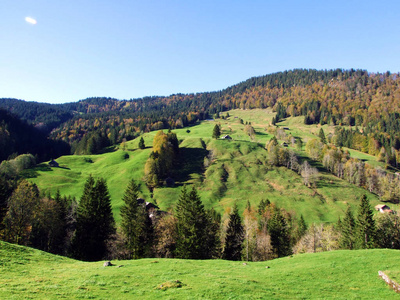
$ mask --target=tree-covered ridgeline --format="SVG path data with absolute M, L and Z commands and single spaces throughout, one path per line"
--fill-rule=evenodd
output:
M 384 147 L 388 153 L 392 147 L 399 151 L 399 144 L 400 83 L 399 74 L 383 73 L 369 73 L 364 70 L 346 70 L 340 69 L 320 71 L 316 70 L 296 69 L 252 78 L 223 90 L 215 92 L 191 94 L 178 94 L 165 97 L 145 97 L 140 99 L 120 100 L 109 98 L 89 98 L 78 102 L 53 105 L 19 101 L 11 99 L 0 99 L 0 107 L 13 108 L 14 113 L 35 125 L 46 123 L 43 118 L 55 119 L 57 125 L 51 133 L 52 139 L 60 139 L 72 146 L 72 153 L 88 149 L 86 140 L 80 145 L 84 137 L 88 139 L 95 134 L 108 138 L 110 144 L 120 143 L 124 139 L 128 140 L 136 137 L 142 132 L 154 130 L 180 128 L 208 118 L 220 112 L 231 109 L 273 108 L 277 113 L 274 119 L 275 123 L 288 116 L 304 116 L 307 124 L 328 124 L 357 126 L 363 128 L 362 135 L 375 140 L 379 148 Z

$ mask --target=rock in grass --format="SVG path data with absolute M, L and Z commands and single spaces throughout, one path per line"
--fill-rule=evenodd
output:
M 105 267 L 112 266 L 114 265 L 110 262 L 112 261 L 107 261 L 105 262 L 104 262 L 103 266 Z

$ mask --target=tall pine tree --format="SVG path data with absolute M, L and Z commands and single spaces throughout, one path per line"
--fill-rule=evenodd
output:
M 135 181 L 131 179 L 122 199 L 125 203 L 121 208 L 121 228 L 125 238 L 126 246 L 129 252 L 131 258 L 135 259 L 147 256 L 149 254 L 151 245 L 151 222 L 149 219 L 148 213 L 143 205 L 138 204 L 139 188 Z
M 209 218 L 207 216 L 200 198 L 194 186 L 190 192 L 187 191 L 186 187 L 183 187 L 181 194 L 177 203 L 176 211 L 177 225 L 176 257 L 187 259 L 204 259 L 211 258 L 212 256 L 213 249 L 209 249 L 207 241 L 208 241 Z
M 323 129 L 321 126 L 321 128 L 318 135 L 320 139 L 320 141 L 324 144 L 326 144 L 326 137 Z
M 376 229 L 375 222 L 373 218 L 373 212 L 366 196 L 364 194 L 361 198 L 360 208 L 359 208 L 356 222 L 357 234 L 357 243 L 358 247 L 364 249 L 373 248 L 375 245 L 375 237 Z
M 218 139 L 219 138 L 221 134 L 221 130 L 219 125 L 217 124 L 216 124 L 213 129 L 213 133 L 212 136 L 214 139 Z
M 235 204 L 229 217 L 229 221 L 226 233 L 225 244 L 223 255 L 223 258 L 229 260 L 233 260 L 237 261 L 241 259 L 242 246 L 244 239 L 244 231 L 240 216 L 236 204 Z
M 350 208 L 350 206 L 348 206 L 345 216 L 340 226 L 341 233 L 340 244 L 341 248 L 352 250 L 355 246 L 355 220 Z
M 105 258 L 107 251 L 107 242 L 115 232 L 115 224 L 112 212 L 111 201 L 105 180 L 101 178 L 96 182 L 91 175 L 85 183 L 83 195 L 80 200 L 77 212 L 76 229 L 71 245 L 73 257 L 85 261 L 96 261 Z
M 279 257 L 287 256 L 291 254 L 291 247 L 290 243 L 291 239 L 287 221 L 279 209 L 275 208 L 271 217 L 268 222 L 267 227 L 269 233 L 271 238 L 271 242 L 273 249 L 274 253 Z
M 140 149 L 145 149 L 145 143 L 143 137 L 141 137 L 139 141 L 139 144 L 138 145 Z

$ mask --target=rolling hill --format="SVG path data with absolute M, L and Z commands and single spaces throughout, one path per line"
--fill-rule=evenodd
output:
M 273 260 L 266 262 L 238 262 L 219 260 L 146 259 L 123 261 L 113 261 L 114 266 L 104 267 L 102 262 L 82 262 L 50 254 L 30 248 L 10 244 L 0 241 L 0 264 L 2 273 L 0 277 L 0 299 L 106 299 L 112 295 L 113 299 L 155 299 L 159 298 L 172 299 L 305 299 L 394 299 L 397 295 L 378 276 L 378 270 L 396 274 L 400 260 L 399 251 L 382 249 L 349 251 L 345 250 L 319 253 L 302 254 Z

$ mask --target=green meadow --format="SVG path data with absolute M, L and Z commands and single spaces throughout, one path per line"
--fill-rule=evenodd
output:
M 205 121 L 190 127 L 174 130 L 180 142 L 180 153 L 175 169 L 174 179 L 176 183 L 175 187 L 162 187 L 154 189 L 154 198 L 150 199 L 150 193 L 143 181 L 145 163 L 151 151 L 151 147 L 155 132 L 147 133 L 143 135 L 147 148 L 143 150 L 138 149 L 138 139 L 130 141 L 123 145 L 110 148 L 108 152 L 98 155 L 65 156 L 58 158 L 59 168 L 50 168 L 46 162 L 25 172 L 25 176 L 38 185 L 41 190 L 55 194 L 58 188 L 63 195 L 70 195 L 80 199 L 84 184 L 90 174 L 96 177 L 106 178 L 110 193 L 115 219 L 119 221 L 119 211 L 122 204 L 121 198 L 130 179 L 134 179 L 139 183 L 142 197 L 149 201 L 157 202 L 162 210 L 172 210 L 184 184 L 196 186 L 204 204 L 208 208 L 212 207 L 222 213 L 227 211 L 236 203 L 242 211 L 249 200 L 252 205 L 257 205 L 261 199 L 268 199 L 287 210 L 303 216 L 307 223 L 336 222 L 339 216 L 343 216 L 348 204 L 355 210 L 361 195 L 366 194 L 372 205 L 377 205 L 378 197 L 330 174 L 319 163 L 311 162 L 320 170 L 320 179 L 315 189 L 304 186 L 300 175 L 283 167 L 271 167 L 268 163 L 268 154 L 264 147 L 273 136 L 270 132 L 270 124 L 274 113 L 270 110 L 253 109 L 255 110 L 229 110 L 229 118 Z M 288 127 L 285 131 L 306 141 L 311 138 L 317 138 L 319 126 L 313 125 L 304 125 L 302 117 L 288 118 L 277 125 L 281 127 Z M 233 140 L 211 139 L 213 128 L 217 122 L 222 126 L 222 135 L 230 135 Z M 252 140 L 244 131 L 245 125 L 241 124 L 240 119 L 245 123 L 249 121 L 257 133 Z M 378 164 L 375 157 L 354 151 L 350 151 L 353 156 Z M 333 132 L 333 126 L 323 125 L 325 133 Z M 305 152 L 292 148 L 302 157 L 307 159 Z M 210 164 L 205 168 L 204 159 L 210 156 Z
M 296 255 L 264 262 L 240 262 L 217 260 L 146 259 L 123 261 L 113 261 L 114 266 L 104 267 L 102 262 L 82 262 L 25 247 L 0 242 L 0 299 L 160 299 L 342 299 L 394 299 L 398 296 L 378 276 L 378 271 L 382 270 L 389 274 L 395 274 L 400 263 L 399 251 L 382 249 L 370 250 L 347 250 Z

